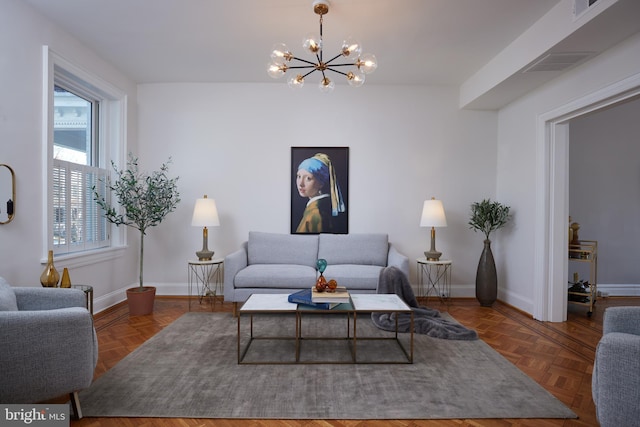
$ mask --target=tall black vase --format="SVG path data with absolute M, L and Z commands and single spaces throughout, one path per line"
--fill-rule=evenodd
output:
M 484 242 L 484 248 L 478 264 L 476 279 L 476 297 L 481 306 L 489 307 L 497 300 L 497 276 L 495 263 L 491 248 L 491 241 L 487 238 Z

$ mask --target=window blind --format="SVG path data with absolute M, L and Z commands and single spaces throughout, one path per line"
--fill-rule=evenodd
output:
M 107 170 L 91 166 L 78 164 L 61 160 L 53 159 L 53 198 L 53 244 L 55 253 L 69 253 L 106 247 L 110 245 L 109 227 L 100 207 L 94 200 L 92 189 L 95 185 L 97 191 L 103 196 L 107 195 L 106 181 L 108 174 Z

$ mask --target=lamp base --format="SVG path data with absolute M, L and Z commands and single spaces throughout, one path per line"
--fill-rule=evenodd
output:
M 199 261 L 209 261 L 213 258 L 214 251 L 210 251 L 208 248 L 208 230 L 206 226 L 203 229 L 203 246 L 201 250 L 196 252 Z
M 442 253 L 436 250 L 435 247 L 435 227 L 432 227 L 431 232 L 431 241 L 430 250 L 424 252 L 425 256 L 426 257 L 428 261 L 437 261 L 439 260 Z
M 430 261 L 437 261 L 441 258 L 439 257 L 443 254 L 441 252 L 435 251 L 429 250 L 431 251 L 425 251 L 424 254 L 427 260 Z
M 211 251 L 203 250 L 201 251 L 197 251 L 196 254 L 198 258 L 199 261 L 208 261 L 212 260 L 213 254 L 214 256 L 214 251 Z

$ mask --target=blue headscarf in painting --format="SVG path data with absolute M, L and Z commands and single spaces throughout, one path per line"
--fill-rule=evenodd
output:
M 314 175 L 315 179 L 321 182 L 322 186 L 326 188 L 330 180 L 329 167 L 318 158 L 316 157 L 311 157 L 302 161 L 299 166 L 297 170 L 303 169 Z
M 339 212 L 345 212 L 346 210 L 341 191 L 335 176 L 335 171 L 329 157 L 323 153 L 316 153 L 313 157 L 307 158 L 300 163 L 298 170 L 303 169 L 314 175 L 317 180 L 321 182 L 325 189 L 329 183 L 331 200 L 332 202 L 332 216 L 337 216 Z

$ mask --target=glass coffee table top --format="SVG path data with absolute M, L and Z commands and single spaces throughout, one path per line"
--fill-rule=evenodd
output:
M 249 312 L 256 311 L 260 312 L 271 311 L 290 311 L 295 312 L 297 308 L 297 304 L 288 302 L 288 298 L 289 294 L 252 294 L 243 305 L 240 309 L 240 312 Z
M 351 294 L 351 298 L 352 304 L 342 304 L 336 308 L 343 310 L 352 309 L 356 311 L 379 311 L 410 312 L 411 308 L 395 294 Z M 240 311 L 245 313 L 252 312 L 279 311 L 295 311 L 301 309 L 313 309 L 302 304 L 290 303 L 288 299 L 289 294 L 252 294 L 240 309 Z

